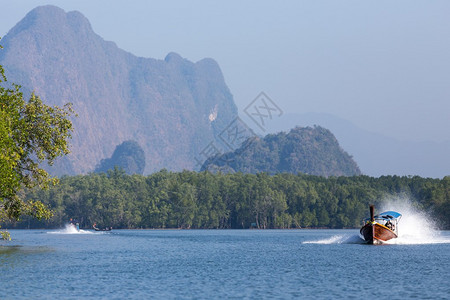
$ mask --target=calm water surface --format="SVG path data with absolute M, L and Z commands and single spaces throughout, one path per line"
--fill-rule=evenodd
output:
M 215 299 L 219 298 L 276 299 L 343 299 L 381 298 L 394 299 L 450 299 L 450 232 L 436 232 L 434 237 L 410 242 L 404 239 L 398 244 L 375 246 L 361 244 L 357 230 L 120 230 L 105 232 L 84 231 L 76 234 L 66 230 L 53 231 L 45 230 L 11 230 L 12 242 L 0 244 L 0 299 Z

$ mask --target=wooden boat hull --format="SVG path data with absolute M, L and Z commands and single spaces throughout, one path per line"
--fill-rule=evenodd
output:
M 397 234 L 393 231 L 387 227 L 383 225 L 376 222 L 370 222 L 361 228 L 360 232 L 364 239 L 368 244 L 380 244 L 384 242 L 388 241 L 394 238 L 397 238 Z

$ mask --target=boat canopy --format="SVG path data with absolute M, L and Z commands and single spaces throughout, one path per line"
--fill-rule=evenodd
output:
M 401 217 L 402 215 L 400 213 L 393 211 L 387 211 L 382 213 L 381 213 L 377 216 L 375 217 L 380 217 L 393 219 L 397 219 Z
M 374 219 L 377 220 L 384 220 L 395 219 L 399 220 L 400 219 L 402 215 L 400 213 L 393 211 L 388 211 L 384 212 L 374 216 Z M 367 218 L 363 220 L 366 222 L 371 220 L 369 219 L 371 218 Z

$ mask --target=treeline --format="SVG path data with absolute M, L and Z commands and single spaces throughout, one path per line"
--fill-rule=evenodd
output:
M 35 190 L 26 192 L 26 200 L 39 200 L 51 207 L 55 216 L 46 222 L 25 218 L 20 222 L 2 225 L 9 228 L 60 228 L 71 218 L 77 219 L 80 223 L 81 228 L 91 228 L 94 222 L 101 226 L 110 226 L 117 228 L 277 228 L 323 227 L 332 228 L 360 227 L 362 218 L 367 217 L 369 204 L 382 205 L 384 201 L 400 195 L 410 198 L 416 206 L 432 214 L 440 222 L 441 228 L 450 228 L 450 177 L 435 179 L 416 177 L 383 176 L 378 178 L 366 176 L 340 177 L 323 177 L 307 175 L 296 175 L 284 173 L 271 176 L 265 173 L 253 174 L 236 173 L 232 174 L 212 174 L 208 172 L 170 172 L 163 170 L 148 176 L 128 175 L 117 169 L 103 173 L 61 178 L 59 185 L 47 190 Z

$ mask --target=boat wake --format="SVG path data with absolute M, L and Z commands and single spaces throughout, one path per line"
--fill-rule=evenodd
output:
M 85 230 L 81 230 L 80 228 L 79 232 L 75 227 L 70 224 L 66 224 L 64 229 L 60 229 L 62 230 L 47 232 L 50 234 L 94 234 L 94 232 Z
M 388 200 L 380 209 L 380 211 L 385 211 L 392 210 L 401 212 L 402 216 L 398 226 L 398 238 L 392 239 L 386 242 L 386 244 L 409 245 L 432 244 L 439 244 L 450 243 L 450 236 L 442 234 L 433 218 L 415 207 L 411 203 L 408 199 L 402 198 Z M 358 228 L 353 235 L 336 235 L 326 239 L 315 241 L 308 241 L 302 243 L 304 244 L 364 244 L 365 242 L 359 234 Z
M 388 241 L 387 244 L 402 244 L 406 245 L 411 244 L 411 245 L 418 244 L 435 244 L 450 243 L 450 236 L 443 236 L 439 230 L 435 220 L 433 217 L 413 206 L 409 200 L 404 198 L 398 198 L 396 199 L 387 201 L 382 209 L 386 210 L 387 208 L 402 212 L 402 218 L 399 223 L 398 232 L 398 238 Z
M 302 243 L 304 244 L 364 244 L 365 242 L 360 236 L 359 234 L 348 234 L 346 235 L 336 235 L 326 239 L 314 241 L 306 241 Z

